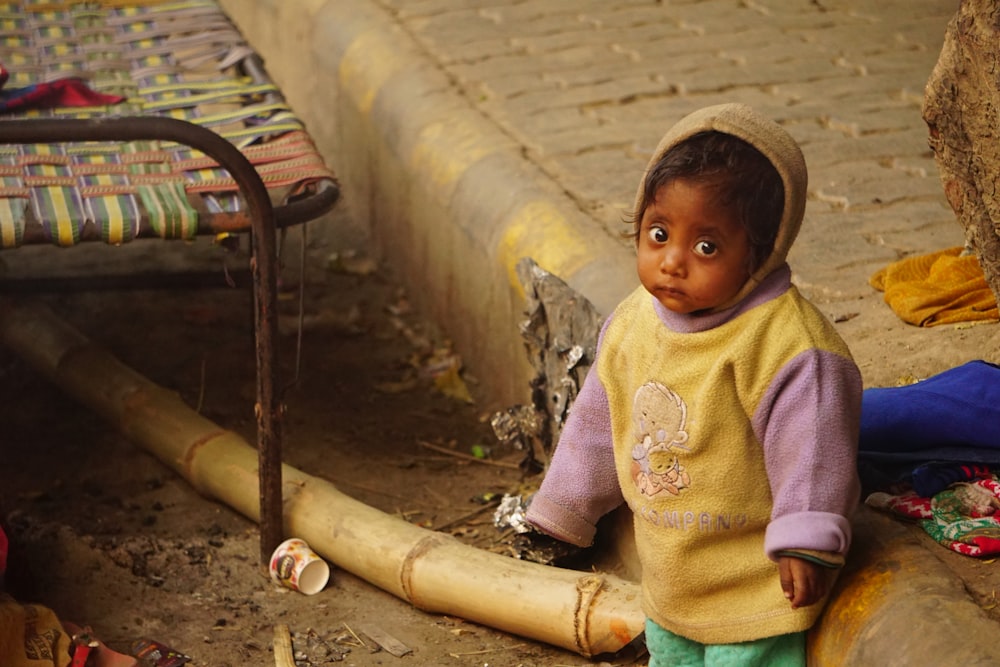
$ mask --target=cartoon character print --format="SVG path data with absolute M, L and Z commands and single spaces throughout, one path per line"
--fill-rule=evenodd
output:
M 674 450 L 691 451 L 686 445 L 688 438 L 686 430 L 686 403 L 674 392 L 658 382 L 649 382 L 642 385 L 636 392 L 633 403 L 633 432 L 635 440 L 632 451 L 631 478 L 641 493 L 650 498 L 665 493 L 677 496 L 691 484 L 690 477 Z

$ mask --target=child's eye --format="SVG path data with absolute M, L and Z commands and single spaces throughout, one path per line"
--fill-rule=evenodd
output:
M 699 241 L 695 246 L 695 252 L 700 255 L 705 256 L 711 256 L 717 252 L 717 245 L 709 241 Z
M 661 244 L 666 242 L 668 237 L 666 230 L 660 227 L 653 227 L 649 229 L 648 234 L 649 238 L 655 243 Z

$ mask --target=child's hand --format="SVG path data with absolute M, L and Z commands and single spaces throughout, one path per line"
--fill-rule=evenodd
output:
M 790 601 L 793 609 L 810 606 L 821 600 L 827 591 L 829 580 L 827 576 L 826 568 L 804 559 L 788 556 L 781 556 L 778 561 L 781 586 L 786 598 Z

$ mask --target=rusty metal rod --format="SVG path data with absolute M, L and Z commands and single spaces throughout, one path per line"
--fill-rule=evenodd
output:
M 277 295 L 277 267 L 274 211 L 266 188 L 255 168 L 235 146 L 213 131 L 182 120 L 164 117 L 121 116 L 86 119 L 0 119 L 0 144 L 156 140 L 171 141 L 197 149 L 215 159 L 236 181 L 246 201 L 251 218 L 252 234 L 251 274 L 253 281 L 256 360 L 257 368 L 257 401 L 255 408 L 258 431 L 258 455 L 260 495 L 260 556 L 262 564 L 266 564 L 273 550 L 283 540 L 281 480 L 281 398 L 278 394 Z
M 281 228 L 295 225 L 313 220 L 332 209 L 340 197 L 340 187 L 337 181 L 323 181 L 317 187 L 317 191 L 313 194 L 292 200 L 278 206 L 274 210 L 276 227 Z

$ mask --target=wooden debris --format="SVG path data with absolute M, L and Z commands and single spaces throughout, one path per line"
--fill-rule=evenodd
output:
M 289 627 L 284 624 L 279 624 L 274 627 L 274 635 L 273 646 L 275 662 L 276 667 L 295 667 L 295 664 L 292 650 L 291 637 Z
M 412 649 L 388 633 L 378 626 L 367 625 L 360 629 L 365 635 L 376 643 L 383 649 L 396 657 L 401 657 L 412 652 Z
M 421 447 L 433 450 L 462 460 L 518 470 L 521 468 L 515 463 L 478 458 L 472 455 L 447 449 L 419 439 L 416 443 Z

